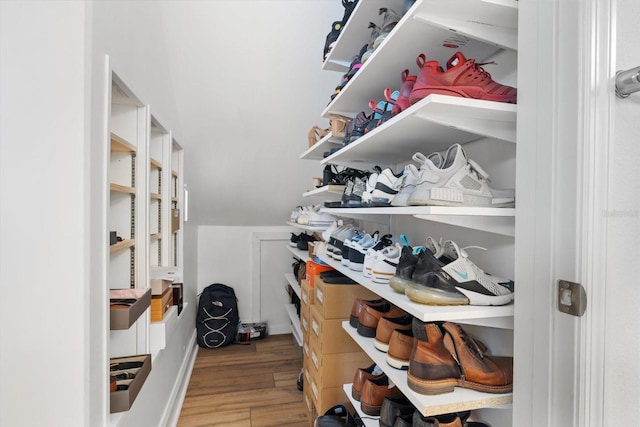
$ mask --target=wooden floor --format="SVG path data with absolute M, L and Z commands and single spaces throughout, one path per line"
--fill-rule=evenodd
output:
M 297 378 L 302 366 L 299 348 L 291 334 L 269 336 L 263 340 L 255 341 L 248 345 L 233 344 L 219 349 L 207 349 L 199 348 L 191 378 L 178 423 L 178 427 L 217 426 L 260 427 L 267 426 L 303 426 L 308 427 L 310 422 L 303 408 L 302 393 L 296 386 Z

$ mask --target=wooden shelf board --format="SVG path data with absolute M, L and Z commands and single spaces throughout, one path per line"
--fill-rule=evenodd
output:
M 156 200 L 160 200 L 162 199 L 162 195 L 157 193 L 150 193 L 150 198 Z
M 176 178 L 178 177 L 178 172 L 174 170 L 171 171 L 173 177 L 177 177 Z
M 111 183 L 110 186 L 110 191 L 122 193 L 133 194 L 135 194 L 135 188 L 118 184 Z
M 133 239 L 125 239 L 125 240 L 118 242 L 115 244 L 110 246 L 110 253 L 115 253 L 128 248 L 135 246 L 135 240 Z
M 136 147 L 132 144 L 122 137 L 111 131 L 111 151 L 124 152 L 136 152 Z
M 150 241 L 152 242 L 157 241 L 161 239 L 162 239 L 162 233 L 155 233 L 150 235 Z
M 162 169 L 162 163 L 154 159 L 151 159 L 150 162 L 151 167 L 157 169 Z

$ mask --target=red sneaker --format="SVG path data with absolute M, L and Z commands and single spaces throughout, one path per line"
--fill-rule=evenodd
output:
M 402 84 L 399 96 L 392 110 L 392 115 L 394 116 L 398 114 L 408 108 L 411 104 L 409 98 L 416 80 L 417 76 L 413 75 L 409 75 L 409 69 L 404 69 L 401 74 Z
M 461 52 L 456 52 L 447 63 L 447 71 L 443 70 L 436 61 L 426 61 L 425 54 L 420 54 L 415 61 L 421 70 L 410 95 L 410 103 L 413 104 L 431 94 L 438 94 L 510 103 L 516 103 L 517 93 L 516 88 L 500 84 L 492 80 L 491 75 L 482 68 L 482 64 L 476 63 L 474 59 L 467 60 Z

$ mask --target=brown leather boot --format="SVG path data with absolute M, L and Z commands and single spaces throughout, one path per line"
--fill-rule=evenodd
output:
M 379 350 L 387 353 L 391 336 L 394 330 L 410 330 L 412 326 L 412 316 L 410 315 L 403 316 L 391 318 L 385 316 L 380 319 L 376 328 L 376 332 L 374 342 L 374 346 Z
M 391 383 L 386 375 L 381 376 L 383 377 L 368 379 L 364 384 L 360 401 L 361 411 L 369 415 L 379 416 L 384 398 L 389 397 L 395 398 L 402 395 L 401 391 L 396 386 Z
M 375 363 L 366 368 L 360 368 L 356 371 L 352 385 L 352 397 L 358 402 L 361 398 L 362 392 L 364 384 L 367 380 L 372 379 L 380 378 L 385 375 L 380 368 L 379 369 Z
M 370 338 L 374 338 L 376 335 L 376 331 L 379 320 L 384 316 L 390 318 L 406 316 L 408 315 L 405 311 L 393 305 L 389 307 L 378 307 L 365 305 L 358 318 L 357 333 L 362 336 Z
M 406 370 L 409 368 L 410 358 L 414 344 L 415 339 L 412 330 L 394 330 L 390 338 L 386 360 L 389 365 L 397 369 Z
M 407 382 L 410 388 L 420 394 L 432 395 L 452 392 L 460 379 L 461 371 L 456 361 L 444 344 L 443 338 L 444 334 L 439 325 L 435 323 L 426 323 L 414 318 L 413 323 L 414 345 L 410 358 Z
M 442 325 L 445 331 L 444 345 L 458 362 L 461 371 L 461 375 L 458 386 L 484 392 L 495 393 L 507 393 L 512 391 L 513 385 L 513 358 L 505 356 L 490 356 L 486 354 L 486 347 L 465 332 L 459 324 L 447 322 Z
M 384 311 L 388 310 L 392 306 L 389 302 L 383 299 L 367 300 L 360 298 L 356 297 L 353 302 L 350 317 L 349 323 L 353 328 L 357 328 L 358 324 L 358 318 L 364 307 L 368 305 L 373 306 L 379 309 Z

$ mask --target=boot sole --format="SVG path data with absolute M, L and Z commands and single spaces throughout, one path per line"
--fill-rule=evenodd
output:
M 468 305 L 469 301 L 467 297 L 460 293 L 453 294 L 447 294 L 442 292 L 438 292 L 435 290 L 426 286 L 415 285 L 412 281 L 405 287 L 405 294 L 410 300 L 421 304 L 432 305 Z
M 415 377 L 409 372 L 407 375 L 407 382 L 410 389 L 420 394 L 429 395 L 436 395 L 453 392 L 457 384 L 458 386 L 458 380 L 454 378 L 438 380 L 426 380 Z
M 410 389 L 420 394 L 429 395 L 436 395 L 453 392 L 456 386 L 482 392 L 497 394 L 513 392 L 513 384 L 498 386 L 487 385 L 471 382 L 461 379 L 427 380 L 418 378 L 408 373 L 407 376 L 407 382 Z

